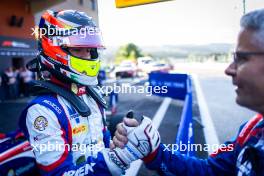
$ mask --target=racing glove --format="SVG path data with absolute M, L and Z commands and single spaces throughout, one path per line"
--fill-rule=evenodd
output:
M 125 173 L 125 170 L 129 168 L 130 163 L 138 159 L 143 159 L 156 152 L 159 146 L 160 142 L 160 136 L 158 132 L 153 125 L 151 119 L 148 119 L 150 118 L 142 116 L 142 120 L 140 125 L 136 127 L 129 127 L 124 124 L 123 125 L 127 132 L 128 143 L 126 145 L 123 149 L 119 148 L 116 148 L 112 150 L 110 149 L 106 149 L 102 152 L 106 161 L 108 168 L 112 168 L 110 170 L 113 175 L 120 175 Z

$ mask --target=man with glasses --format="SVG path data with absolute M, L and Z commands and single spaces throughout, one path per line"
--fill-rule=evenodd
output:
M 264 9 L 260 9 L 249 13 L 243 16 L 241 20 L 241 31 L 239 32 L 236 50 L 233 54 L 234 58 L 233 62 L 226 68 L 225 73 L 232 78 L 232 82 L 236 87 L 235 91 L 237 95 L 236 102 L 240 105 L 255 111 L 258 114 L 241 127 L 235 140 L 224 143 L 231 148 L 222 147 L 207 159 L 202 160 L 194 157 L 190 157 L 179 154 L 172 154 L 170 151 L 164 150 L 165 148 L 159 141 L 159 133 L 154 128 L 150 119 L 144 117 L 140 123 L 134 119 L 124 118 L 124 122 L 118 125 L 117 130 L 113 139 L 115 146 L 126 149 L 132 152 L 137 159 L 142 159 L 148 168 L 159 171 L 163 175 L 180 175 L 184 176 L 213 175 L 229 176 L 233 175 L 242 176 L 264 176 L 264 122 L 263 118 L 264 112 Z

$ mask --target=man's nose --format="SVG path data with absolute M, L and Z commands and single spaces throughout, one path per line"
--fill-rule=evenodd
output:
M 236 72 L 236 66 L 234 62 L 233 62 L 230 64 L 229 65 L 225 70 L 225 74 L 232 77 L 235 76 Z

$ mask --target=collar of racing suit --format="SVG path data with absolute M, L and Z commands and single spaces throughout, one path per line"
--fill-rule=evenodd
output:
M 86 88 L 85 86 L 79 85 L 75 83 L 71 83 L 69 84 L 62 82 L 55 77 L 53 75 L 50 80 L 53 83 L 60 86 L 64 87 L 66 89 L 71 91 L 78 96 L 80 96 L 87 93 Z

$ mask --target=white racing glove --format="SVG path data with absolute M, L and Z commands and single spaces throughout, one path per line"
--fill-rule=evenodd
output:
M 143 116 L 142 120 L 140 125 L 136 127 L 129 127 L 123 124 L 124 128 L 127 130 L 127 134 L 128 142 L 124 148 L 125 149 L 116 148 L 112 150 L 108 149 L 106 149 L 102 152 L 106 161 L 106 163 L 112 174 L 113 175 L 119 175 L 124 174 L 125 170 L 129 168 L 130 163 L 138 159 L 142 159 L 152 153 L 156 151 L 159 146 L 160 142 L 160 136 L 158 132 L 153 125 L 151 119 Z

